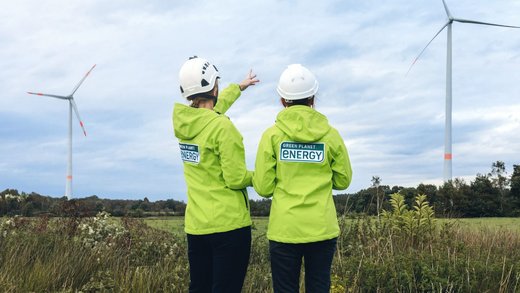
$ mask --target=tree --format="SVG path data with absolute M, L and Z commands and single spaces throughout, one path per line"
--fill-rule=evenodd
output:
M 487 217 L 500 215 L 500 205 L 499 190 L 493 187 L 493 184 L 488 175 L 478 174 L 475 180 L 471 185 L 471 189 L 474 193 L 472 204 L 475 214 L 470 215 L 472 216 Z
M 520 216 L 520 165 L 513 165 L 513 172 L 510 181 L 510 197 L 512 202 L 512 206 L 515 211 L 514 214 L 516 216 Z
M 379 193 L 379 188 L 381 181 L 380 177 L 378 176 L 373 176 L 371 180 L 372 182 L 372 188 L 373 186 L 376 190 L 376 207 L 377 215 L 379 218 L 380 213 L 380 209 L 381 207 Z
M 269 216 L 270 212 L 271 203 L 271 199 L 260 199 L 258 200 L 249 200 L 250 206 L 250 212 L 252 216 Z
M 473 205 L 472 197 L 473 192 L 463 179 L 456 178 L 456 179 L 445 182 L 443 186 L 439 187 L 438 191 L 436 194 L 436 200 L 435 209 L 437 214 L 452 217 L 470 216 L 471 212 L 471 208 Z
M 22 216 L 26 217 L 30 217 L 33 216 L 34 212 L 34 204 L 31 202 L 27 202 L 21 207 L 21 211 Z
M 499 204 L 500 214 L 504 216 L 504 208 L 506 195 L 507 191 L 507 187 L 509 184 L 509 180 L 506 176 L 507 174 L 504 162 L 500 161 L 495 161 L 497 162 L 492 163 L 492 171 L 487 175 L 491 178 L 492 186 L 499 191 Z
M 432 184 L 424 184 L 422 183 L 418 185 L 417 190 L 418 194 L 422 194 L 427 196 L 427 199 L 430 204 L 434 205 L 437 199 L 437 186 L 436 186 Z

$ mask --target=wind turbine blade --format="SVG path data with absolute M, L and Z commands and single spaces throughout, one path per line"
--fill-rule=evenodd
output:
M 43 96 L 51 97 L 67 100 L 70 98 L 68 97 L 56 95 L 46 94 L 41 93 L 27 92 L 29 94 Z
M 93 69 L 94 69 L 96 65 L 95 63 L 92 67 L 85 75 L 76 86 L 73 90 L 71 94 L 70 95 L 70 96 L 74 95 L 74 94 L 78 89 L 84 81 L 88 76 Z
M 76 104 L 73 98 L 71 98 L 70 101 L 72 105 L 77 118 L 79 122 L 85 136 L 87 136 L 86 131 L 84 127 L 84 125 L 80 117 L 79 112 L 77 108 Z
M 492 23 L 477 21 L 464 19 L 454 18 L 453 20 L 458 22 L 465 23 L 478 24 L 485 25 L 502 27 L 513 28 L 520 28 L 520 26 L 515 26 L 507 25 Z
M 445 1 L 446 0 L 442 0 L 446 13 L 449 19 L 452 19 L 453 18 L 451 14 Z
M 445 25 L 442 26 L 442 27 L 433 37 L 422 50 L 417 56 L 412 63 L 409 68 L 406 74 L 406 77 L 408 74 L 411 70 L 414 65 L 417 61 L 422 55 L 427 48 L 432 42 L 443 30 L 450 22 L 449 20 Z

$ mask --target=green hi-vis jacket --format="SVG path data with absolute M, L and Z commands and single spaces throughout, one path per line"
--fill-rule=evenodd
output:
M 184 175 L 187 183 L 188 199 L 185 217 L 185 233 L 199 235 L 230 231 L 251 225 L 249 209 L 249 201 L 246 187 L 252 185 L 252 172 L 246 170 L 243 138 L 228 117 L 220 114 L 225 112 L 240 95 L 240 90 L 237 84 L 232 84 L 221 92 L 214 111 L 207 109 L 190 107 L 179 103 L 175 104 L 173 112 L 173 124 L 175 135 L 179 140 L 180 153 L 184 164 Z
M 292 106 L 285 109 L 278 114 L 275 125 L 265 131 L 258 146 L 253 184 L 258 194 L 265 197 L 273 197 L 267 235 L 268 239 L 279 242 L 290 243 L 302 243 L 315 242 L 334 238 L 339 235 L 339 228 L 331 189 L 347 189 L 351 181 L 352 172 L 348 153 L 343 140 L 336 129 L 330 126 L 326 117 L 312 108 L 305 106 Z

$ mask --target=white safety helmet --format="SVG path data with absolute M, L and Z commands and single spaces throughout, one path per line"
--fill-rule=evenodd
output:
M 188 58 L 190 59 L 184 63 L 180 70 L 179 75 L 180 89 L 182 97 L 187 98 L 193 95 L 210 91 L 214 88 L 217 78 L 220 78 L 218 70 L 215 66 L 205 59 L 196 56 Z
M 277 88 L 277 91 L 280 96 L 286 100 L 298 100 L 311 97 L 317 93 L 319 85 L 315 77 L 308 69 L 304 67 L 300 64 L 290 64 L 284 71 L 281 75 L 279 81 Z

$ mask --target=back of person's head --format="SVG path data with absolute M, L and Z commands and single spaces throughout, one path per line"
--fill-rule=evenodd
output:
M 278 82 L 277 91 L 280 96 L 285 107 L 288 107 L 296 105 L 312 106 L 314 102 L 314 97 L 318 91 L 319 85 L 317 80 L 310 70 L 309 70 L 300 64 L 291 64 L 283 71 Z
M 198 107 L 199 103 L 209 100 L 213 100 L 215 104 L 218 96 L 218 80 L 220 77 L 218 70 L 215 65 L 211 64 L 208 60 L 195 56 L 190 58 L 182 66 L 179 72 L 179 77 L 180 89 L 182 97 L 192 102 L 191 107 Z

